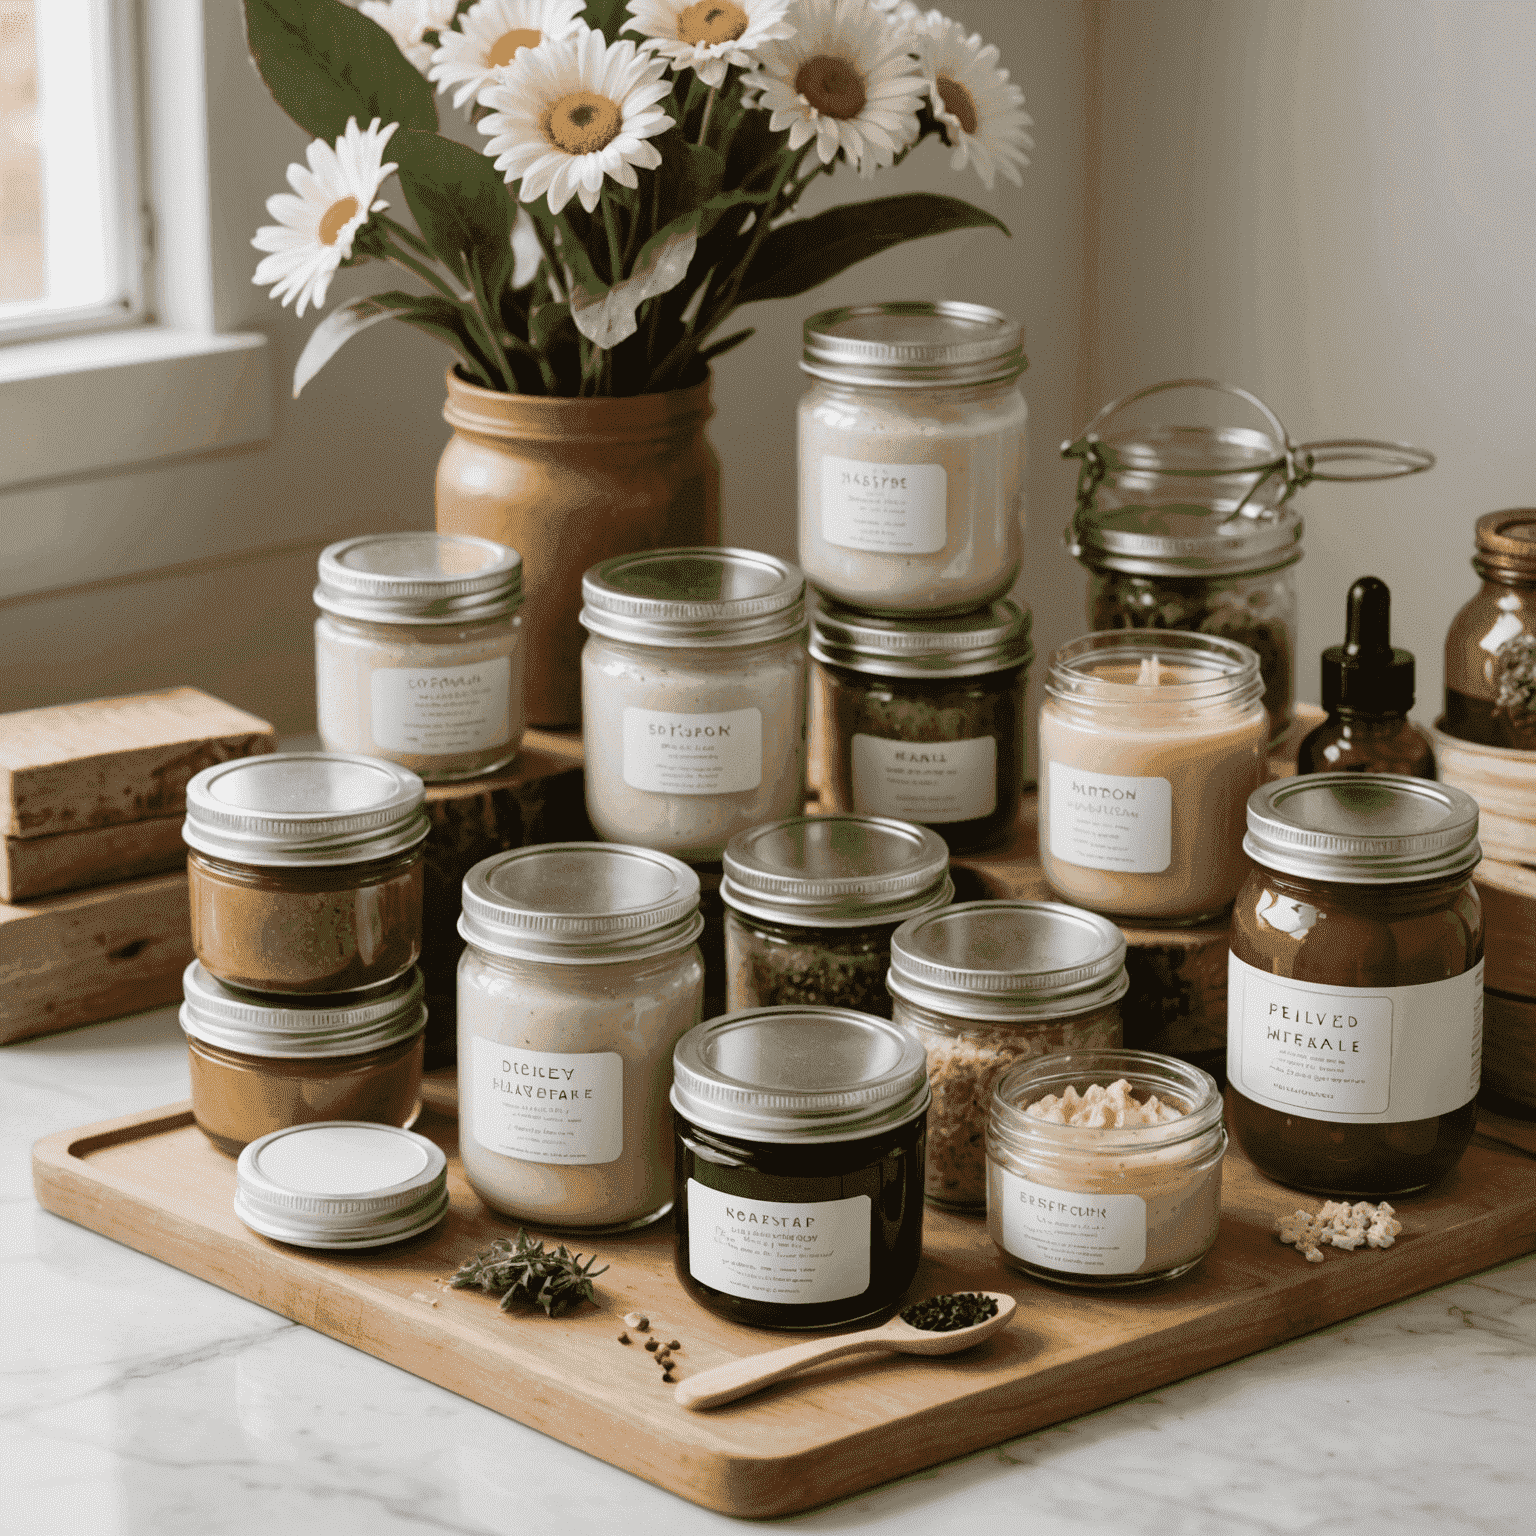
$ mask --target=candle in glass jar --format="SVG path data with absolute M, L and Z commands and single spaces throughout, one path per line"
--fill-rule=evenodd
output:
M 1103 631 L 1076 640 L 1052 655 L 1040 723 L 1041 859 L 1049 885 L 1064 899 L 1111 916 L 1161 923 L 1193 923 L 1217 916 L 1230 904 L 1246 871 L 1242 845 L 1247 797 L 1259 783 L 1268 733 L 1257 653 L 1237 642 L 1191 632 Z

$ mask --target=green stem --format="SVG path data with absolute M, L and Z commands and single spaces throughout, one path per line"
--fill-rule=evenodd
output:
M 600 199 L 610 258 L 610 287 L 615 286 L 622 280 L 624 273 L 621 245 L 611 199 L 606 195 Z
M 553 289 L 558 285 L 558 291 L 564 292 L 566 287 L 557 253 L 547 237 L 545 231 L 537 218 L 530 214 L 530 220 L 541 248 L 548 271 L 548 277 Z
M 492 312 L 479 268 L 478 255 L 470 253 L 467 264 L 474 298 L 484 331 L 492 346 L 492 357 L 503 375 L 507 392 L 512 395 L 518 392 L 516 375 L 500 336 L 500 327 Z
M 717 96 L 717 90 L 712 87 L 709 91 L 702 116 L 696 144 L 700 146 L 704 145 L 709 124 Z
M 393 243 L 386 241 L 386 254 L 388 259 L 410 271 L 427 283 L 442 296 L 460 308 L 466 306 L 463 296 L 455 292 L 435 273 Z
M 403 240 L 420 254 L 436 260 L 435 254 L 422 238 L 407 227 L 385 214 L 379 214 L 379 223 Z

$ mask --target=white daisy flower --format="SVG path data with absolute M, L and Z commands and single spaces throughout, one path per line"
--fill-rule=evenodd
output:
M 393 122 L 381 130 L 378 117 L 362 132 L 350 117 L 343 135 L 336 140 L 334 149 L 322 140 L 313 140 L 306 150 L 308 167 L 290 163 L 286 177 L 294 193 L 276 194 L 267 201 L 267 211 L 279 223 L 259 228 L 251 244 L 260 251 L 271 252 L 259 264 L 252 281 L 259 285 L 274 284 L 270 294 L 285 306 L 296 296 L 296 314 L 302 318 L 309 303 L 322 307 L 334 271 L 351 255 L 355 235 L 372 214 L 389 205 L 374 198 L 381 183 L 398 167 L 382 163 L 383 149 L 399 125 Z
M 458 0 L 362 0 L 357 9 L 388 32 L 406 59 L 425 76 L 430 66 L 433 47 L 422 39 L 427 31 L 441 31 L 452 25 Z
M 459 109 L 472 97 L 479 101 L 483 90 L 495 82 L 499 70 L 510 64 L 519 53 L 552 39 L 564 39 L 588 30 L 582 18 L 583 0 L 481 0 L 460 17 L 457 31 L 442 33 L 438 49 L 433 53 L 429 79 L 437 85 L 440 93 L 454 85 L 453 106 Z
M 674 123 L 656 104 L 669 94 L 665 62 L 641 51 L 628 38 L 609 45 L 600 31 L 584 31 L 580 36 L 521 51 L 484 92 L 480 101 L 493 110 L 478 126 L 490 138 L 485 150 L 509 184 L 521 180 L 520 199 L 527 204 L 547 193 L 550 211 L 557 214 L 574 194 L 588 213 L 596 208 L 605 175 L 630 189 L 639 185 L 635 169 L 659 167 L 662 154 L 647 141 Z
M 634 19 L 624 29 L 642 33 L 657 53 L 669 59 L 675 73 L 690 68 L 706 86 L 718 89 L 731 65 L 748 70 L 756 64 L 755 51 L 764 41 L 792 37 L 794 28 L 784 19 L 791 0 L 628 0 L 627 10 Z
M 789 128 L 789 146 L 794 150 L 814 138 L 820 162 L 829 164 L 840 150 L 862 173 L 892 162 L 895 152 L 917 135 L 916 113 L 927 88 L 904 41 L 865 0 L 798 0 L 787 15 L 795 30 L 793 38 L 765 43 L 760 50 L 761 70 L 742 79 L 743 91 L 756 93 L 751 104 L 769 110 L 772 131 Z

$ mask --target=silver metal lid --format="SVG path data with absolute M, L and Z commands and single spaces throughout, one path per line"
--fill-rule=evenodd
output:
M 684 863 L 661 852 L 623 844 L 572 842 L 532 846 L 493 856 L 475 865 L 464 878 L 459 933 L 470 943 L 495 955 L 557 963 L 587 963 L 641 959 L 689 947 L 702 929 L 699 876 Z
M 1444 878 L 1469 871 L 1479 862 L 1478 805 L 1468 793 L 1446 784 L 1409 776 L 1338 772 L 1309 774 L 1264 784 L 1249 797 L 1244 851 L 1256 864 L 1299 877 L 1347 884 L 1397 884 Z
M 1027 368 L 1019 325 L 997 310 L 978 304 L 947 301 L 897 301 L 828 309 L 805 321 L 802 369 L 813 376 L 837 383 L 893 388 L 955 387 L 1005 382 L 1017 377 Z
M 952 900 L 954 888 L 948 872 L 948 846 L 934 831 L 898 819 L 850 814 L 794 817 L 738 833 L 726 847 L 720 896 L 729 907 L 753 916 L 792 925 L 839 928 L 898 922 Z
M 911 678 L 975 676 L 1027 665 L 1033 658 L 1030 610 L 1005 599 L 970 613 L 950 616 L 891 618 L 873 616 L 821 599 L 811 618 L 809 651 L 817 661 L 864 673 Z
M 964 903 L 909 920 L 893 935 L 889 991 L 903 1001 L 961 1018 L 1016 1021 L 1061 1016 L 1107 1005 L 1127 992 L 1126 941 L 1118 926 L 1102 916 L 1057 902 L 984 900 Z
M 185 1033 L 196 1040 L 240 1054 L 285 1059 L 346 1057 L 377 1050 L 418 1035 L 425 1026 L 424 981 L 419 968 L 375 987 L 349 993 L 275 998 L 226 987 L 194 959 L 183 974 L 183 1003 L 178 1017 Z
M 804 628 L 804 577 L 798 568 L 771 555 L 745 549 L 696 547 L 649 551 L 616 557 L 587 570 L 582 583 L 584 605 L 579 620 L 590 633 L 617 640 L 663 647 L 719 647 L 761 643 L 793 636 Z
M 808 1143 L 852 1140 L 905 1124 L 925 1111 L 930 1100 L 925 1051 L 914 1035 L 888 1021 L 847 1009 L 824 1007 L 767 1007 L 733 1012 L 699 1024 L 682 1037 L 674 1051 L 671 1103 L 678 1113 L 700 1128 L 753 1141 Z
M 423 781 L 408 769 L 366 755 L 316 752 L 261 755 L 217 764 L 197 773 L 188 784 L 183 839 L 195 850 L 235 862 L 263 866 L 334 866 L 385 858 L 412 848 L 425 838 L 429 829 Z
M 1051 654 L 1044 689 L 1052 698 L 1097 709 L 1132 707 L 1140 714 L 1154 709 L 1172 714 L 1219 705 L 1236 708 L 1257 702 L 1264 694 L 1259 655 L 1250 647 L 1228 638 L 1189 630 L 1099 630 L 1074 640 Z
M 326 1249 L 365 1249 L 400 1241 L 425 1231 L 441 1219 L 449 1207 L 445 1155 L 436 1144 L 411 1130 L 356 1121 L 324 1121 L 275 1131 L 248 1144 L 238 1156 L 234 1213 L 248 1226 L 264 1236 L 297 1246 Z
M 422 532 L 399 532 L 361 536 L 330 545 L 320 554 L 314 601 L 322 610 L 347 618 L 403 625 L 457 624 L 500 618 L 515 612 L 522 605 L 522 561 L 519 552 L 483 537 Z

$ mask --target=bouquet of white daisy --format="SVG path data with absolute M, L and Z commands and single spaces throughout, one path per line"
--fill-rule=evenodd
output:
M 867 256 L 909 239 L 1001 222 L 960 198 L 918 193 L 872 199 L 799 218 L 795 208 L 813 179 L 846 163 L 866 178 L 898 162 L 930 135 L 948 146 L 955 171 L 971 165 L 990 189 L 998 171 L 1019 184 L 1031 122 L 996 50 L 949 18 L 899 0 L 473 0 L 244 0 L 252 58 L 277 102 L 314 139 L 252 243 L 265 254 L 253 278 L 299 314 L 322 305 L 337 268 L 381 260 L 411 273 L 416 285 L 345 302 L 316 327 L 295 369 L 295 395 L 348 338 L 382 319 L 399 319 L 449 343 L 465 380 L 496 391 L 564 396 L 645 394 L 696 384 L 713 359 L 753 333 L 718 334 L 735 308 L 761 299 L 800 295 Z M 438 132 L 437 93 L 469 116 L 480 150 Z M 394 174 L 412 223 L 396 218 L 380 193 Z

